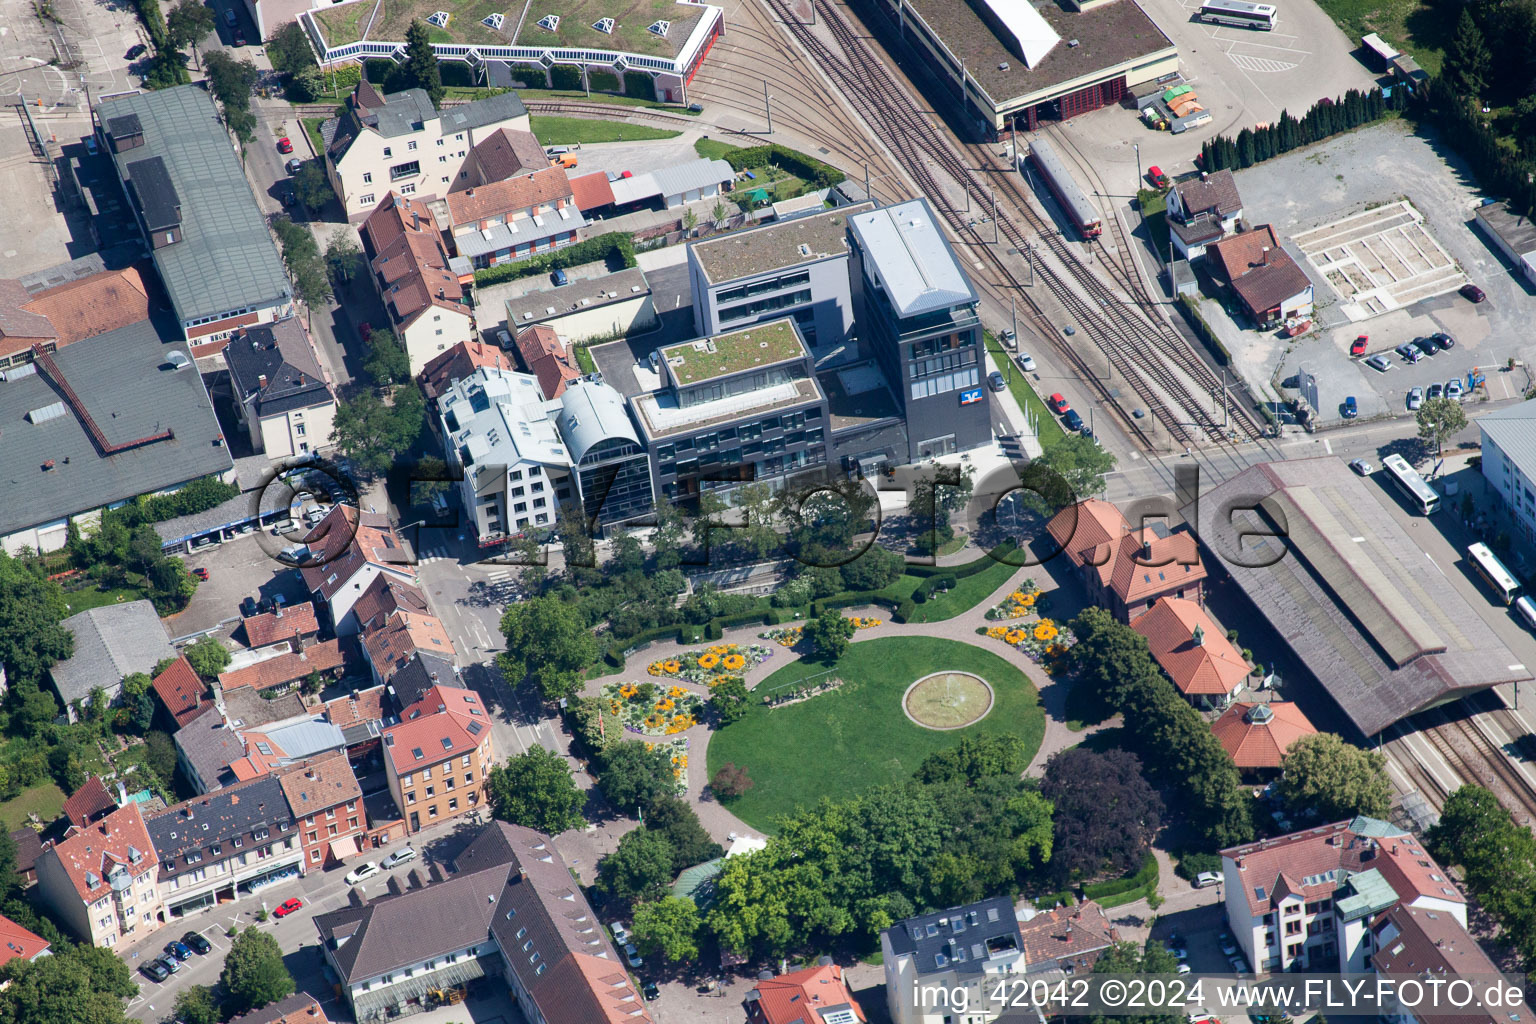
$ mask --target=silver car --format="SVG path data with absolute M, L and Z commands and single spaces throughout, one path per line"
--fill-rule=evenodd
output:
M 1424 393 L 1422 387 L 1415 386 L 1409 392 L 1407 396 L 1407 409 L 1410 411 L 1417 411 L 1421 406 L 1424 399 Z
M 1447 382 L 1445 386 L 1445 397 L 1451 399 L 1459 401 L 1463 397 L 1464 391 L 1463 385 L 1459 379 L 1452 379 Z

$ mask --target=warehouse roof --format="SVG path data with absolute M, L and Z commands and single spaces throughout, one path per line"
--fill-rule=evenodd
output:
M 64 619 L 61 624 L 74 634 L 74 653 L 70 658 L 54 664 L 49 671 L 60 697 L 66 704 L 88 697 L 93 687 L 116 687 L 126 675 L 138 672 L 147 674 L 163 659 L 176 657 L 176 653 L 150 601 L 143 599 L 89 609 Z
M 1479 417 L 1476 421 L 1483 435 L 1519 467 L 1528 478 L 1536 478 L 1536 403 L 1519 402 Z

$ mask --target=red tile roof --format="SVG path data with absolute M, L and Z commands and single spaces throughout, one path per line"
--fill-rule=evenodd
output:
M 316 635 L 320 629 L 313 602 L 305 602 L 288 607 L 282 607 L 270 612 L 247 618 L 243 622 L 248 644 L 252 647 L 262 647 L 277 643 Z
M 1197 602 L 1186 599 L 1164 597 L 1156 601 L 1152 608 L 1131 622 L 1132 628 L 1146 637 L 1152 654 L 1179 690 L 1187 696 L 1205 695 L 1224 696 L 1233 692 L 1247 677 L 1251 668 L 1220 628 Z M 1200 634 L 1200 643 L 1194 642 L 1197 629 Z
M 234 671 L 223 673 L 219 678 L 221 687 L 226 690 L 247 686 L 262 690 L 299 681 L 307 677 L 310 671 L 328 672 L 345 666 L 349 656 L 338 638 L 312 645 L 301 652 L 289 651 Z
M 1207 574 L 1199 555 L 1194 536 L 1184 532 L 1162 536 L 1149 527 L 1133 531 L 1121 512 L 1113 504 L 1094 498 L 1063 509 L 1047 525 L 1048 532 L 1075 566 L 1095 573 L 1100 586 L 1113 591 L 1127 606 L 1141 603 L 1160 593 L 1180 590 L 1204 580 Z
M 559 397 L 570 382 L 581 378 L 582 371 L 571 364 L 569 350 L 552 326 L 541 324 L 526 328 L 517 334 L 516 345 L 520 356 L 530 372 L 538 378 L 540 391 L 547 400 Z
M 386 681 L 401 667 L 405 665 L 416 651 L 422 651 L 452 660 L 456 652 L 442 622 L 433 615 L 399 611 L 384 626 L 375 628 L 363 636 L 363 645 L 377 673 L 377 678 Z
M 514 369 L 511 357 L 496 346 L 476 341 L 458 343 L 426 363 L 419 377 L 429 400 L 434 400 L 446 391 L 455 379 L 466 379 L 482 366 L 509 371 Z
M 304 539 L 312 553 L 310 563 L 301 570 L 307 587 L 327 601 L 351 581 L 356 572 L 367 563 L 388 569 L 398 577 L 415 579 L 415 572 L 403 547 L 385 515 L 376 513 L 361 513 L 350 505 L 336 504 Z
M 377 575 L 353 606 L 353 611 L 362 629 L 377 628 L 383 624 L 398 611 L 404 610 L 421 614 L 431 614 L 423 591 L 417 585 L 386 575 Z
M 1309 278 L 1279 244 L 1270 225 L 1259 225 L 1249 231 L 1232 235 L 1207 247 L 1206 254 L 1254 316 L 1258 316 L 1278 307 L 1286 300 L 1306 290 L 1310 284 Z
M 378 277 L 385 302 L 391 307 L 396 322 L 407 325 L 433 305 L 469 316 L 463 288 L 456 274 L 448 268 L 449 256 L 432 216 L 423 203 L 391 192 L 363 223 L 360 229 L 373 255 L 371 266 Z
M 479 226 L 481 221 L 519 214 L 535 206 L 551 205 L 562 199 L 570 200 L 574 196 L 566 172 L 562 167 L 546 167 L 539 170 L 449 194 L 445 200 L 451 225 L 456 228 L 465 225 Z
M 1020 922 L 1019 929 L 1026 966 L 1032 970 L 1041 964 L 1054 963 L 1065 969 L 1082 972 L 1092 968 L 1100 952 L 1119 940 L 1119 935 L 1099 905 L 1090 899 L 1071 907 L 1059 907 L 1051 911 L 1037 914 L 1029 920 Z
M 85 339 L 149 319 L 151 303 L 145 276 L 139 267 L 131 266 L 123 269 L 105 271 L 35 293 L 25 307 L 29 311 L 47 317 L 57 333 L 59 346 Z
M 108 814 L 119 806 L 99 777 L 93 775 L 63 803 L 62 813 L 71 824 L 82 827 Z
M 57 332 L 47 317 L 30 311 L 25 307 L 32 297 L 19 280 L 0 278 L 0 357 L 6 357 L 28 350 L 35 344 L 45 344 L 57 340 Z
M 206 685 L 184 657 L 179 657 L 153 680 L 153 688 L 163 704 L 179 726 L 184 726 L 199 714 L 205 705 L 204 695 L 207 691 Z
M 483 704 L 474 691 L 440 684 L 427 690 L 419 700 L 403 711 L 401 723 L 383 731 L 384 746 L 397 773 L 404 774 L 468 752 L 485 740 L 490 723 Z
M 233 1018 L 228 1024 L 330 1024 L 318 1001 L 311 995 L 301 992 Z
M 6 917 L 0 914 L 0 969 L 14 959 L 32 960 L 50 949 L 49 942 Z
M 849 990 L 842 969 L 834 964 L 825 964 L 794 971 L 757 982 L 753 990 L 759 998 L 749 1004 L 749 1021 L 753 1024 L 821 1024 L 821 1013 L 836 1008 L 852 1009 L 858 1021 L 868 1021 L 866 1015 Z
M 382 721 L 385 717 L 384 703 L 385 687 L 380 685 L 326 703 L 324 713 L 327 720 L 340 729 L 370 722 Z
M 302 818 L 359 799 L 363 794 L 344 750 L 325 755 L 320 755 L 280 769 L 275 773 L 295 818 Z
M 568 179 L 578 209 L 584 213 L 590 210 L 613 204 L 615 199 L 610 183 L 605 172 L 596 172 Z
M 106 879 L 115 866 L 121 865 L 134 874 L 157 871 L 155 850 L 137 802 L 131 802 L 85 828 L 74 828 L 43 857 L 55 854 L 82 902 L 91 903 L 108 893 Z M 88 875 L 95 877 L 95 887 L 88 884 Z
M 1212 724 L 1212 731 L 1238 767 L 1245 770 L 1279 768 L 1285 753 L 1294 742 L 1305 736 L 1315 734 L 1316 730 L 1294 702 L 1275 701 L 1267 703 L 1236 702 Z

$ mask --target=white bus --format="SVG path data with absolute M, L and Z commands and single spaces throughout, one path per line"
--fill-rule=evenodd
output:
M 1414 507 L 1423 515 L 1429 515 L 1439 510 L 1441 497 L 1401 455 L 1391 454 L 1383 458 L 1383 467 L 1408 500 L 1410 505 Z
M 1521 589 L 1520 584 L 1484 543 L 1473 543 L 1467 550 L 1469 560 L 1482 578 L 1501 598 L 1505 605 L 1512 604 Z
M 1271 30 L 1275 27 L 1277 8 L 1271 4 L 1246 2 L 1242 0 L 1204 0 L 1199 12 L 1201 19 L 1207 22 L 1263 30 Z

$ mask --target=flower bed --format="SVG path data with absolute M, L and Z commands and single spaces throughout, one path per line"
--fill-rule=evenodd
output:
M 607 702 L 607 711 L 620 716 L 626 729 L 648 736 L 671 735 L 682 732 L 698 723 L 705 701 L 682 687 L 675 685 L 665 689 L 653 683 L 606 683 L 601 690 L 601 699 Z
M 1055 672 L 1060 666 L 1060 661 L 1077 641 L 1070 631 L 1046 617 L 1035 622 L 1012 626 L 1004 625 L 987 627 L 985 632 L 988 637 L 999 640 L 1021 651 L 1033 660 L 1044 665 L 1050 671 Z
M 790 648 L 796 645 L 800 640 L 803 634 L 803 626 L 796 626 L 769 630 L 759 634 L 760 638 L 770 640 L 783 647 Z M 877 627 L 883 624 L 883 620 L 874 617 L 854 616 L 848 616 L 858 631 Z
M 647 671 L 652 676 L 678 678 L 703 685 L 713 685 L 712 681 L 724 673 L 743 675 L 772 654 L 771 650 L 761 645 L 716 644 L 704 650 L 685 652 L 677 658 L 660 660 L 649 664 Z
M 1025 580 L 1019 588 L 1011 593 L 1005 601 L 991 608 L 984 614 L 988 620 L 998 620 L 1022 618 L 1036 613 L 1036 608 L 1041 596 L 1038 586 L 1032 580 Z
M 673 768 L 673 775 L 676 795 L 680 797 L 686 795 L 688 787 L 687 778 L 688 758 L 688 742 L 686 738 L 680 737 L 659 743 L 646 743 L 647 749 L 661 749 L 670 751 Z

